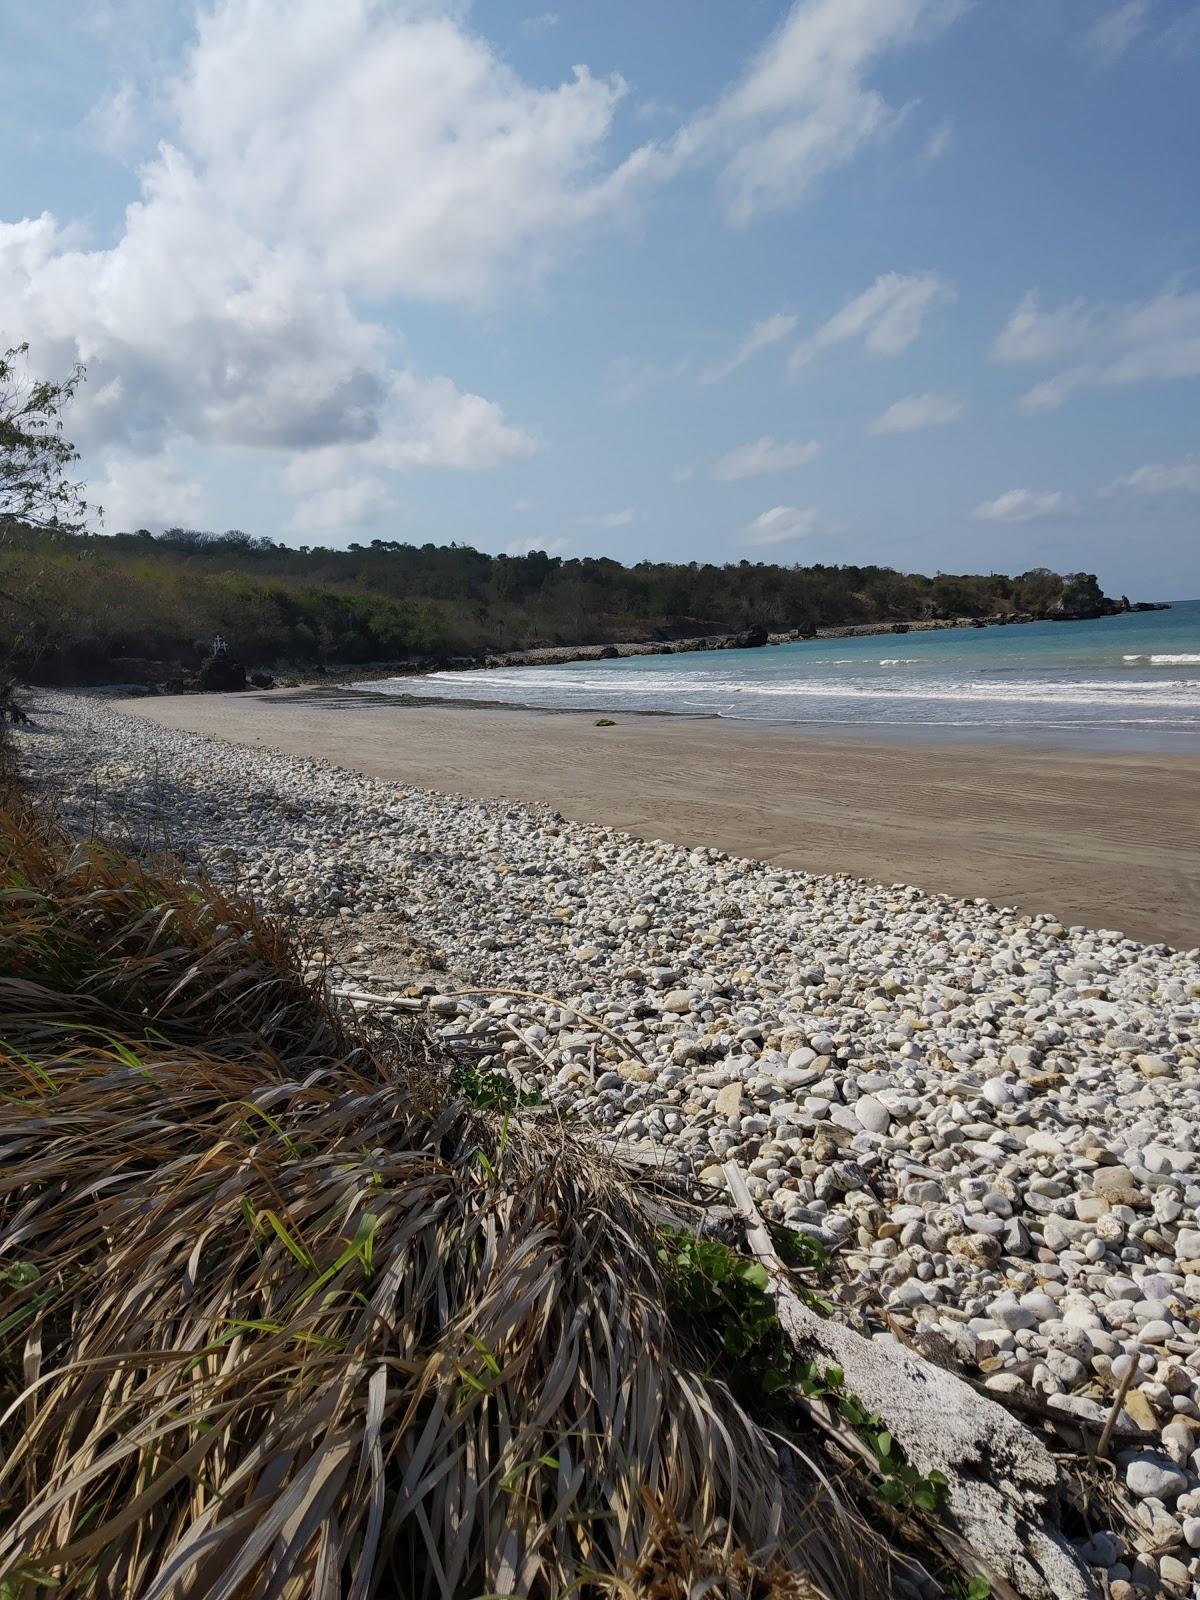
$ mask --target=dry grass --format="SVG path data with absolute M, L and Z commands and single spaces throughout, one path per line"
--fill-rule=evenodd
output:
M 17 796 L 0 822 L 0 1596 L 32 1597 L 317 1597 L 613 1594 L 655 1600 L 702 1594 L 749 1600 L 885 1595 L 891 1588 L 866 1536 L 790 1446 L 781 1448 L 676 1346 L 650 1224 L 637 1191 L 564 1134 L 481 1114 L 459 1100 L 418 1036 L 383 1049 L 348 1029 L 300 974 L 288 933 L 247 906 L 92 848 L 69 847 Z

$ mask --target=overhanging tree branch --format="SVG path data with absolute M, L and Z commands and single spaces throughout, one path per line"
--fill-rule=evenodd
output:
M 28 345 L 23 343 L 0 353 L 0 525 L 14 523 L 75 533 L 84 530 L 88 511 L 81 484 L 71 481 L 68 474 L 80 456 L 63 432 L 62 414 L 84 377 L 84 369 L 78 363 L 63 382 L 31 378 L 25 370 Z

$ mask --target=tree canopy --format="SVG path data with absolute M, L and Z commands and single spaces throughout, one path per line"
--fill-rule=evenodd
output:
M 112 663 L 137 659 L 193 668 L 217 633 L 247 666 L 357 663 L 472 656 L 531 647 L 681 639 L 758 630 L 810 633 L 820 628 L 950 618 L 997 620 L 1017 615 L 1068 616 L 1095 614 L 1102 599 L 1094 574 L 1061 575 L 1039 568 L 1020 574 L 908 574 L 880 565 L 784 566 L 742 560 L 721 564 L 641 561 L 630 567 L 606 557 L 568 558 L 543 552 L 493 556 L 465 545 L 407 544 L 384 538 L 358 549 L 294 548 L 235 529 L 223 534 L 175 527 L 155 536 L 145 528 L 104 538 L 76 537 L 27 527 L 13 533 L 0 553 L 0 591 L 19 588 L 24 570 L 37 567 L 39 612 L 35 619 L 0 604 L 0 649 L 14 631 L 23 639 L 21 654 L 62 681 L 124 672 Z
M 0 523 L 18 521 L 29 526 L 78 533 L 86 525 L 87 509 L 81 484 L 70 481 L 69 474 L 79 455 L 65 436 L 62 415 L 84 378 L 84 369 L 77 365 L 61 383 L 32 377 L 27 370 L 28 345 L 22 344 L 0 353 Z

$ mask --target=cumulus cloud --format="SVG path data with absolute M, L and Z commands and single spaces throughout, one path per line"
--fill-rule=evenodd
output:
M 618 77 L 597 79 L 581 66 L 561 85 L 543 89 L 527 85 L 482 37 L 468 30 L 457 15 L 432 6 L 382 6 L 370 0 L 345 0 L 334 8 L 318 0 L 225 0 L 198 21 L 198 43 L 172 96 L 183 145 L 211 176 L 230 210 L 268 236 L 299 233 L 336 282 L 374 296 L 413 294 L 437 300 L 485 300 L 506 280 L 544 267 L 573 229 L 612 210 L 622 199 L 620 171 L 596 171 L 626 86 Z
M 362 470 L 399 472 L 436 467 L 470 471 L 481 470 L 532 454 L 537 445 L 530 436 L 508 424 L 499 406 L 479 396 L 462 392 L 447 377 L 423 378 L 405 370 L 391 375 L 377 404 L 374 431 L 361 440 L 339 440 L 323 445 L 314 440 L 309 449 L 294 455 L 281 476 L 281 484 L 295 495 L 328 490 L 356 478 Z
M 778 441 L 768 435 L 756 441 L 737 448 L 720 457 L 713 465 L 713 476 L 717 481 L 732 482 L 747 478 L 796 468 L 814 459 L 820 452 L 822 447 L 818 441 Z
M 1190 453 L 1177 461 L 1165 463 L 1148 463 L 1114 480 L 1109 492 L 1124 490 L 1143 495 L 1157 495 L 1179 493 L 1200 493 L 1200 454 Z
M 810 363 L 822 351 L 845 342 L 861 342 L 866 350 L 876 356 L 896 357 L 909 348 L 919 336 L 925 315 L 934 304 L 953 298 L 953 287 L 936 273 L 909 275 L 881 274 L 869 288 L 851 300 L 794 349 L 789 359 L 789 370 L 793 375 Z
M 728 358 L 705 371 L 702 375 L 702 382 L 709 383 L 721 381 L 762 351 L 787 339 L 795 330 L 798 320 L 793 314 L 777 313 L 752 324 L 747 334 Z
M 576 517 L 576 525 L 583 527 L 610 529 L 630 526 L 638 520 L 636 512 L 630 507 L 613 512 L 584 514 Z
M 933 426 L 949 424 L 962 416 L 965 410 L 965 402 L 960 396 L 944 393 L 927 392 L 905 396 L 895 401 L 870 425 L 869 432 L 875 435 L 909 432 Z
M 91 493 L 103 508 L 106 527 L 112 532 L 129 531 L 142 527 L 193 526 L 202 525 L 208 515 L 208 502 L 202 484 L 183 470 L 169 453 L 152 457 L 120 455 L 109 458 L 105 475 L 94 483 Z
M 295 507 L 288 526 L 294 531 L 308 535 L 348 532 L 367 525 L 394 509 L 395 503 L 383 481 L 375 477 L 364 475 L 350 478 L 305 497 Z
M 1200 373 L 1200 292 L 1183 290 L 1177 283 L 1170 283 L 1148 300 L 1120 305 L 1092 305 L 1080 298 L 1044 312 L 1036 291 L 1028 291 L 993 344 L 992 360 L 1008 364 L 1055 365 L 1060 368 L 1021 397 L 1020 408 L 1032 412 L 1057 409 L 1076 391 L 1087 388 L 1109 388 L 1198 377 Z
M 978 520 L 1010 523 L 1027 521 L 1046 516 L 1066 509 L 1066 498 L 1061 491 L 1038 492 L 1016 487 L 977 505 L 971 515 Z
M 822 512 L 816 508 L 799 508 L 781 505 L 772 508 L 755 517 L 743 530 L 743 543 L 750 546 L 764 546 L 801 540 L 826 529 L 827 524 Z
M 323 456 L 305 495 L 341 490 L 346 504 L 379 474 L 422 467 L 476 468 L 528 455 L 538 442 L 491 401 L 442 378 L 406 371 L 380 309 L 411 299 L 481 306 L 547 271 L 593 229 L 625 217 L 640 200 L 690 166 L 716 172 L 728 217 L 736 225 L 800 200 L 814 180 L 893 128 L 900 114 L 870 83 L 886 55 L 914 43 L 954 15 L 960 0 L 796 0 L 781 25 L 725 92 L 668 138 L 614 155 L 612 131 L 627 88 L 618 75 L 596 76 L 581 66 L 560 84 L 530 83 L 466 21 L 466 5 L 437 0 L 385 5 L 373 0 L 212 0 L 199 8 L 185 57 L 164 75 L 159 48 L 133 62 L 92 112 L 93 132 L 116 152 L 146 146 L 151 122 L 160 138 L 114 242 L 92 248 L 65 219 L 47 216 L 0 222 L 0 336 L 31 338 L 37 365 L 50 372 L 84 360 L 90 377 L 73 421 L 95 474 L 108 456 L 162 456 L 177 442 Z M 686 362 L 667 369 L 631 369 L 613 386 L 621 398 L 683 373 Z M 903 312 L 880 313 L 868 347 L 883 349 Z
M 1097 67 L 1107 67 L 1115 63 L 1146 27 L 1151 9 L 1150 0 L 1125 0 L 1122 4 L 1106 12 L 1088 27 L 1079 40 L 1079 48 Z
M 671 476 L 674 483 L 678 484 L 686 482 L 692 479 L 694 475 L 695 469 L 693 465 L 684 465 L 673 468 Z
M 617 202 L 594 166 L 624 86 L 580 71 L 558 87 L 531 88 L 454 16 L 428 7 L 384 7 L 360 0 L 332 9 L 316 0 L 221 0 L 198 17 L 196 40 L 174 79 L 158 87 L 169 135 L 140 171 L 140 192 L 112 246 L 87 249 L 72 227 L 49 215 L 0 224 L 0 335 L 31 338 L 37 363 L 50 372 L 82 359 L 90 373 L 75 415 L 80 442 L 96 465 L 110 452 L 156 456 L 176 441 L 299 452 L 338 451 L 337 467 L 324 470 L 322 489 L 384 469 L 485 466 L 529 454 L 537 444 L 490 400 L 397 366 L 392 336 L 360 306 L 403 296 L 475 301 L 550 261 L 563 237 Z M 92 115 L 110 146 L 126 142 L 137 110 L 134 89 L 123 83 Z

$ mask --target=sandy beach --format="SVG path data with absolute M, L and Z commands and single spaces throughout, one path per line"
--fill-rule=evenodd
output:
M 119 708 L 162 725 L 260 746 L 439 791 L 552 805 L 570 819 L 622 828 L 635 836 L 719 849 L 782 867 L 855 876 L 1004 904 L 1185 949 L 1200 944 L 1200 757 L 1098 753 L 1003 745 L 924 744 L 821 735 L 724 721 L 617 716 L 615 727 L 597 727 L 593 715 L 436 705 L 411 707 L 350 693 L 305 690 L 223 696 L 162 697 L 121 702 Z
M 632 1163 L 717 1194 L 733 1161 L 761 1215 L 816 1240 L 835 1260 L 828 1295 L 1004 1402 L 1069 1417 L 1072 1454 L 1114 1420 L 1113 1465 L 1135 1510 L 1070 1545 L 1082 1564 L 1148 1576 L 1138 1593 L 1184 1594 L 1200 1574 L 1200 1228 L 1200 956 L 1053 919 L 1086 912 L 1158 935 L 1191 925 L 1197 861 L 1175 876 L 1170 837 L 1186 837 L 1196 767 L 1179 762 L 849 743 L 712 723 L 635 719 L 604 729 L 581 717 L 333 701 L 326 696 L 137 701 L 133 717 L 103 699 L 44 693 L 17 738 L 30 783 L 44 787 L 68 827 L 146 852 L 166 845 L 214 880 L 285 914 L 314 955 L 309 971 L 336 1005 L 388 1033 L 414 1016 L 496 1094 L 526 1097 L 584 1141 L 615 1142 Z M 550 806 L 476 796 L 549 799 L 580 815 L 772 853 L 764 862 L 562 818 Z M 852 877 L 787 871 L 781 859 L 866 869 L 871 851 L 881 873 L 966 885 L 966 899 Z M 976 897 L 1018 886 L 1034 917 Z

